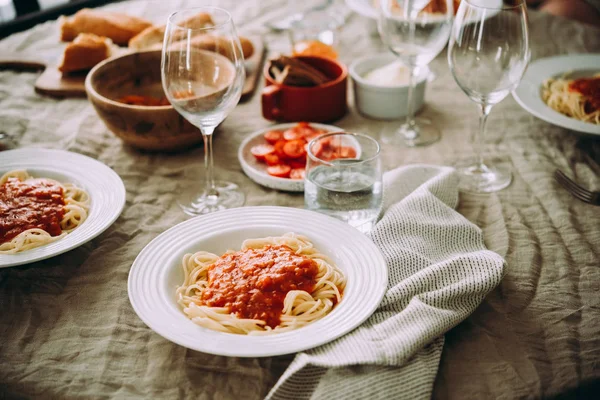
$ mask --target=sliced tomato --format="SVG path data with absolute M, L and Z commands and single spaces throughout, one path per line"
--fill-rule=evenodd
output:
M 330 148 L 323 148 L 317 155 L 318 158 L 325 161 L 329 161 L 333 160 L 337 158 L 337 155 L 335 151 Z
M 275 143 L 274 147 L 274 151 L 277 156 L 281 158 L 285 158 L 286 156 L 283 150 L 284 146 L 288 142 L 282 139 Z
M 312 132 L 312 133 L 305 135 L 304 139 L 308 142 L 309 142 L 314 139 L 319 137 L 320 136 L 324 134 L 323 132 Z
M 286 156 L 290 158 L 297 158 L 302 157 L 305 153 L 305 147 L 306 141 L 299 139 L 295 140 L 291 140 L 286 143 L 283 147 L 283 151 Z
M 303 158 L 293 159 L 287 160 L 286 163 L 288 165 L 293 169 L 304 168 L 306 165 L 306 159 L 305 157 L 301 157 Z
M 265 133 L 264 136 L 265 140 L 270 144 L 273 145 L 278 141 L 282 139 L 283 139 L 283 132 L 280 130 L 273 130 Z
M 338 154 L 339 158 L 356 158 L 357 153 L 356 151 L 353 147 L 347 146 L 342 146 L 342 147 L 338 149 Z
M 321 142 L 317 142 L 313 144 L 312 145 L 312 154 L 317 157 L 319 157 L 320 153 L 322 153 L 324 147 L 322 143 Z M 307 144 L 305 147 L 306 152 L 308 153 L 309 145 L 311 143 L 307 143 Z
M 275 150 L 274 146 L 273 146 L 269 144 L 261 144 L 253 146 L 250 150 L 251 154 L 258 160 L 260 161 L 264 161 L 265 160 L 265 156 L 269 154 L 272 154 Z
M 305 177 L 305 168 L 295 168 L 290 171 L 290 178 L 293 179 L 304 179 Z
M 275 154 L 274 153 L 272 154 L 267 154 L 265 157 L 265 161 L 269 166 L 278 165 L 282 162 L 281 161 L 279 157 Z
M 270 166 L 266 169 L 268 174 L 276 177 L 285 178 L 289 177 L 291 171 L 291 167 L 287 165 L 281 164 L 279 165 Z
M 293 140 L 302 139 L 305 135 L 302 129 L 298 129 L 297 127 L 293 127 L 293 128 L 288 129 L 283 132 L 283 139 L 289 141 Z

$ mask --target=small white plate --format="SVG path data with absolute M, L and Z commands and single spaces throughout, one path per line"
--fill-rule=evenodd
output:
M 346 223 L 325 215 L 306 210 L 282 207 L 244 207 L 221 211 L 185 221 L 160 234 L 141 251 L 131 267 L 128 282 L 129 299 L 135 311 L 145 324 L 164 338 L 182 346 L 201 352 L 232 357 L 264 357 L 293 353 L 318 346 L 333 340 L 347 333 L 365 321 L 377 308 L 386 290 L 388 273 L 385 261 L 380 251 L 368 237 Z M 252 336 L 218 332 L 194 324 L 184 313 L 176 301 L 176 289 L 184 280 L 181 262 L 183 254 L 203 250 L 221 255 L 228 249 L 239 250 L 244 239 L 283 235 L 289 231 L 308 237 L 320 251 L 331 259 L 345 274 L 347 282 L 341 301 L 329 315 L 307 326 L 291 331 L 265 336 Z
M 72 183 L 86 190 L 90 196 L 91 202 L 88 218 L 77 228 L 59 240 L 40 247 L 14 254 L 6 255 L 0 255 L 0 268 L 15 266 L 42 260 L 67 252 L 91 240 L 101 234 L 118 218 L 125 204 L 125 188 L 121 179 L 115 172 L 103 163 L 83 155 L 67 151 L 31 148 L 20 149 L 0 152 L 0 176 L 9 171 L 18 169 L 25 170 L 35 177 L 46 177 L 65 183 Z
M 536 60 L 530 64 L 521 82 L 513 94 L 514 99 L 527 111 L 533 115 L 549 123 L 568 129 L 584 133 L 600 135 L 600 126 L 575 119 L 562 114 L 548 106 L 542 99 L 541 90 L 544 80 L 580 71 L 595 73 L 600 73 L 600 54 L 569 54 Z
M 258 161 L 251 153 L 250 150 L 253 146 L 267 143 L 263 136 L 266 132 L 274 130 L 285 130 L 294 127 L 298 123 L 286 123 L 271 126 L 251 134 L 243 141 L 238 150 L 238 158 L 243 170 L 248 177 L 260 185 L 273 189 L 292 192 L 303 192 L 304 188 L 304 180 L 298 179 L 281 178 L 272 176 L 267 173 L 267 164 Z M 330 132 L 340 132 L 345 130 L 335 126 L 310 122 L 310 126 Z

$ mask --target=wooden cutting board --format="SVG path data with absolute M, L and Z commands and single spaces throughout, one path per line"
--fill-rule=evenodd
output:
M 34 58 L 28 58 L 21 56 L 2 54 L 0 56 L 0 69 L 8 69 L 20 71 L 43 71 L 34 84 L 35 91 L 40 94 L 57 98 L 73 97 L 86 98 L 85 83 L 86 72 L 77 73 L 71 74 L 63 74 L 58 70 L 56 66 L 48 65 L 41 61 Z M 241 101 L 247 100 L 251 97 L 255 90 L 262 74 L 262 68 L 265 56 L 265 48 L 262 38 L 257 36 L 251 36 L 247 37 L 252 41 L 254 47 L 254 51 L 251 57 L 246 60 L 246 78 L 242 93 Z

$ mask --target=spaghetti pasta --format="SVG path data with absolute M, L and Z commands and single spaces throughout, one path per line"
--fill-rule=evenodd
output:
M 585 122 L 596 124 L 600 124 L 600 111 L 598 95 L 598 86 L 600 79 L 600 73 L 593 78 L 573 80 L 564 78 L 554 78 L 546 79 L 543 83 L 541 95 L 542 99 L 548 106 L 566 116 Z M 581 83 L 595 84 L 595 90 L 582 90 Z
M 6 173 L 0 178 L 0 213 L 3 217 L 0 221 L 0 254 L 13 254 L 38 247 L 55 241 L 65 236 L 84 222 L 88 215 L 90 198 L 86 191 L 72 184 L 63 184 L 55 180 L 44 178 L 35 178 L 31 176 L 24 170 L 14 170 Z
M 282 236 L 245 240 L 240 251 L 229 251 L 221 257 L 205 251 L 184 255 L 182 262 L 184 281 L 176 290 L 177 301 L 187 316 L 196 324 L 217 331 L 240 334 L 261 335 L 290 331 L 307 325 L 327 315 L 341 299 L 346 282 L 345 276 L 326 256 L 320 253 L 306 237 L 289 233 Z

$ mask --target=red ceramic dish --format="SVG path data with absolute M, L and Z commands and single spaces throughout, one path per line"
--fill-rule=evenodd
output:
M 339 119 L 347 113 L 347 80 L 348 72 L 346 66 L 339 61 L 327 58 L 314 56 L 298 56 L 297 58 L 320 70 L 332 80 L 322 85 L 311 87 L 301 87 L 282 85 L 275 82 L 268 71 L 269 65 L 265 67 L 263 73 L 266 83 L 262 93 L 262 109 L 263 117 L 269 120 L 291 122 L 307 121 L 320 122 L 330 122 Z

